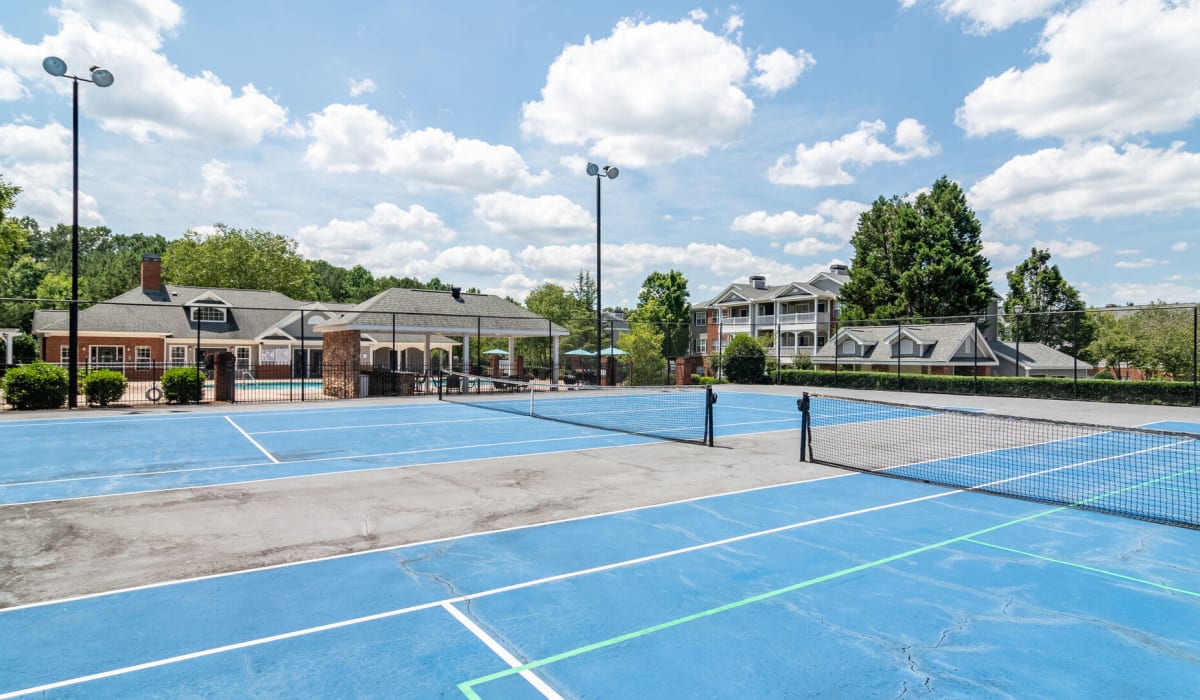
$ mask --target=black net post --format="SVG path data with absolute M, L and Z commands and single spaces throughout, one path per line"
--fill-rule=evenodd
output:
M 443 392 L 444 378 L 442 370 L 439 368 L 437 372 L 437 393 L 438 399 L 440 402 L 443 398 Z
M 801 462 L 812 462 L 811 428 L 810 419 L 810 397 L 808 392 L 803 392 L 802 398 L 797 400 L 797 407 L 801 414 L 801 435 L 800 458 Z
M 1193 387 L 1193 405 L 1200 405 L 1200 391 L 1198 391 L 1197 360 L 1197 346 L 1200 341 L 1200 337 L 1197 332 L 1198 318 L 1198 311 L 1200 311 L 1200 307 L 1193 305 L 1193 346 L 1192 365 Z
M 705 386 L 705 444 L 711 448 L 714 444 L 713 405 L 716 403 L 717 397 L 711 385 Z
M 302 403 L 305 399 L 306 381 L 308 374 L 308 358 L 305 343 L 305 314 L 304 309 L 300 309 L 300 327 L 301 365 L 300 399 Z

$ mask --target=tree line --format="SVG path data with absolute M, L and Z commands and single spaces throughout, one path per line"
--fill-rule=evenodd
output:
M 970 319 L 987 317 L 990 305 L 998 300 L 1004 312 L 998 330 L 1002 339 L 1041 343 L 1090 362 L 1104 361 L 1119 377 L 1122 367 L 1131 366 L 1165 379 L 1191 376 L 1190 320 L 1158 303 L 1147 310 L 1109 315 L 1083 313 L 1087 308 L 1076 288 L 1067 282 L 1047 249 L 1032 248 L 1028 257 L 1005 275 L 1010 290 L 1001 298 L 990 283 L 991 264 L 983 254 L 982 227 L 959 185 L 943 175 L 926 191 L 914 196 L 880 196 L 860 218 L 850 242 L 854 250 L 848 283 L 840 290 L 840 324 L 885 319 Z M 300 256 L 297 241 L 272 232 L 216 224 L 211 232 L 188 231 L 182 238 L 168 242 L 162 235 L 116 234 L 104 227 L 80 227 L 80 299 L 97 301 L 112 298 L 138 285 L 141 255 L 162 254 L 164 282 L 179 285 L 275 290 L 297 299 L 356 304 L 392 287 L 449 290 L 452 284 L 435 277 L 425 281 L 412 277 L 376 276 L 359 264 L 349 269 Z M 0 298 L 62 300 L 70 297 L 70 226 L 62 224 L 43 230 L 33 219 L 8 217 L 20 190 L 0 180 Z M 623 315 L 631 328 L 616 345 L 633 356 L 634 366 L 658 367 L 689 352 L 689 296 L 686 278 L 677 270 L 651 272 L 641 285 L 636 309 L 608 308 Z M 595 283 L 585 270 L 569 288 L 546 282 L 533 289 L 522 303 L 526 308 L 571 330 L 563 348 L 596 349 Z M 0 304 L 0 325 L 30 330 L 34 302 Z M 523 340 L 519 353 L 549 361 L 548 341 Z

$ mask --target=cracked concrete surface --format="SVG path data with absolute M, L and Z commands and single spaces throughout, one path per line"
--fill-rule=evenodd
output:
M 835 470 L 798 462 L 795 431 L 722 439 L 718 448 L 668 443 L 323 475 L 252 483 L 0 507 L 0 607 L 304 560 L 656 504 L 829 475 Z

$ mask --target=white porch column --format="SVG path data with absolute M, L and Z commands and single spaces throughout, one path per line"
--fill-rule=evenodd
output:
M 0 335 L 4 340 L 6 347 L 6 356 L 5 365 L 13 365 L 13 349 L 14 339 L 19 330 L 13 329 L 4 329 L 0 331 Z
M 464 373 L 468 373 L 470 353 L 470 334 L 463 334 L 462 353 L 462 370 Z
M 425 334 L 424 339 L 424 347 L 423 362 L 424 366 L 421 374 L 428 377 L 432 371 L 432 365 L 430 353 L 431 351 L 431 339 L 430 334 Z

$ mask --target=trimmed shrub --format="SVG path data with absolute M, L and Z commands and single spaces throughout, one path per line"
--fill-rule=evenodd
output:
M 761 345 L 753 338 L 747 334 L 738 334 L 732 338 L 722 354 L 721 362 L 724 375 L 731 381 L 738 383 L 762 383 L 766 377 L 766 357 Z
M 69 388 L 69 379 L 67 371 L 63 368 L 41 362 L 35 362 L 10 369 L 4 374 L 3 389 L 5 399 L 9 404 L 20 410 L 59 408 L 66 402 Z
M 191 402 L 196 402 L 199 395 L 202 399 L 202 389 L 204 377 L 200 369 L 184 367 L 170 369 L 164 372 L 161 379 L 162 388 L 164 396 L 169 403 L 185 404 Z
M 120 399 L 123 395 L 127 386 L 127 380 L 120 372 L 106 369 L 98 369 L 89 372 L 82 381 L 82 388 L 89 405 L 96 405 L 105 406 Z
M 1115 380 L 1115 377 L 1111 371 L 1107 369 L 1105 369 L 1096 373 L 1092 378 L 1099 380 Z
M 775 378 L 780 384 L 835 387 L 858 389 L 956 394 L 963 395 L 984 395 L 1147 404 L 1157 401 L 1167 405 L 1193 405 L 1193 388 L 1191 382 L 1109 381 L 1096 381 L 1092 379 L 1049 378 L 987 377 L 904 374 L 898 383 L 897 374 L 864 371 L 786 370 L 775 374 Z

